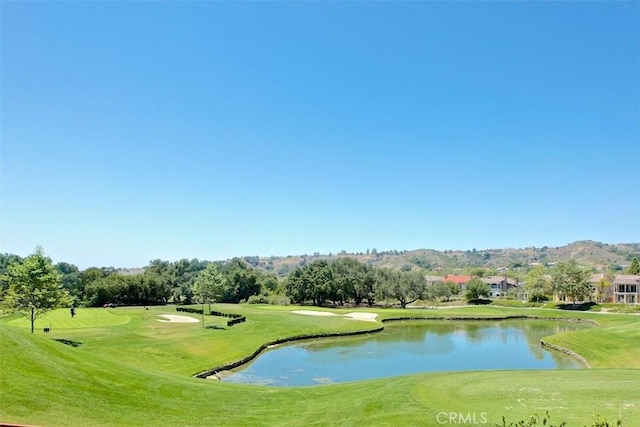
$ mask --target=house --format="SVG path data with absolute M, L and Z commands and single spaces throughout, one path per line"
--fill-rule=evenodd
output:
M 490 288 L 490 292 L 489 297 L 494 298 L 506 297 L 508 292 L 518 286 L 518 279 L 509 278 L 505 275 L 503 276 L 491 276 L 481 279 L 484 283 L 488 284 Z
M 613 302 L 618 303 L 631 303 L 635 304 L 640 303 L 640 275 L 617 275 L 611 286 L 613 289 Z
M 425 280 L 427 285 L 431 285 L 431 286 L 437 283 L 445 281 L 444 280 L 444 278 L 440 276 L 427 275 L 426 277 L 425 275 Z
M 461 292 L 465 291 L 468 283 L 472 278 L 471 276 L 461 275 L 446 275 L 444 278 L 444 282 L 448 282 L 453 283 L 459 286 Z
M 613 302 L 613 285 L 612 287 L 613 278 L 609 274 L 605 273 L 596 273 L 591 275 L 590 281 L 592 289 L 591 300 L 597 302 Z

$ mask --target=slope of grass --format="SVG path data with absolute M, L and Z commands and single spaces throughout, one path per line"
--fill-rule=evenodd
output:
M 77 315 L 72 318 L 68 310 L 61 309 L 46 313 L 42 318 L 37 319 L 35 326 L 40 330 L 44 327 L 50 326 L 52 330 L 59 329 L 82 329 L 89 328 L 108 327 L 122 325 L 130 321 L 131 318 L 124 313 L 106 309 L 77 309 Z M 25 329 L 31 326 L 26 317 L 17 317 L 7 323 L 11 326 Z
M 337 317 L 316 317 L 291 314 L 292 307 L 216 306 L 219 311 L 236 312 L 248 316 L 248 322 L 225 329 L 207 329 L 198 324 L 174 324 L 157 322 L 156 314 L 175 313 L 171 308 L 80 310 L 78 316 L 83 322 L 71 322 L 67 312 L 51 313 L 52 334 L 28 333 L 29 328 L 14 317 L 0 319 L 0 422 L 53 426 L 129 425 L 437 425 L 436 418 L 440 412 L 484 413 L 490 425 L 506 415 L 513 420 L 549 410 L 556 421 L 567 420 L 570 426 L 588 424 L 597 413 L 611 421 L 621 414 L 626 426 L 640 425 L 640 318 L 636 316 L 566 313 L 555 310 L 504 309 L 496 307 L 436 310 L 379 310 L 380 317 L 389 318 L 403 315 L 439 317 L 456 316 L 472 317 L 533 314 L 554 317 L 586 317 L 596 319 L 602 326 L 551 337 L 547 339 L 583 354 L 594 366 L 626 368 L 560 371 L 497 371 L 423 374 L 335 385 L 295 388 L 275 388 L 240 385 L 189 378 L 195 372 L 245 356 L 267 340 L 300 334 L 369 329 L 378 324 Z M 226 319 L 206 317 L 207 323 L 223 326 Z M 81 343 L 77 348 L 54 340 L 65 339 Z M 112 316 L 124 321 L 114 322 Z
M 137 369 L 158 370 L 189 375 L 241 359 L 259 349 L 263 343 L 302 334 L 317 334 L 337 332 L 349 332 L 371 329 L 380 326 L 373 323 L 355 321 L 341 317 L 317 317 L 292 314 L 290 308 L 284 312 L 259 309 L 249 306 L 227 305 L 217 305 L 216 308 L 224 312 L 238 313 L 248 316 L 247 322 L 230 327 L 225 326 L 228 318 L 205 316 L 205 328 L 199 323 L 171 323 L 157 321 L 158 314 L 176 314 L 174 307 L 151 307 L 148 311 L 142 308 L 92 309 L 78 309 L 78 315 L 72 319 L 66 310 L 58 310 L 49 314 L 38 323 L 52 326 L 52 332 L 46 337 L 80 343 L 76 350 L 80 353 L 95 354 L 127 364 Z M 8 326 L 28 330 L 29 323 L 21 317 L 8 322 Z M 200 319 L 199 314 L 189 316 Z

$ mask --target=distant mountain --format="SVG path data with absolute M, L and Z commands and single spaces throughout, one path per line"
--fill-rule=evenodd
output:
M 329 260 L 344 257 L 352 257 L 373 266 L 407 270 L 421 268 L 435 272 L 447 273 L 475 267 L 486 267 L 500 270 L 511 269 L 519 269 L 538 264 L 549 265 L 563 260 L 574 259 L 584 266 L 618 271 L 628 266 L 634 257 L 640 258 L 640 243 L 607 244 L 588 240 L 579 241 L 560 247 L 536 247 L 472 250 L 439 251 L 428 249 L 378 252 L 374 249 L 366 252 L 353 253 L 323 254 L 261 257 L 256 256 L 244 257 L 246 261 L 258 269 L 274 273 L 281 277 L 297 267 L 319 259 Z

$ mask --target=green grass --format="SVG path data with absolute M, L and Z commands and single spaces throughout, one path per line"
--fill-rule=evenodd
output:
M 78 309 L 76 317 L 72 318 L 68 310 L 58 310 L 50 312 L 36 321 L 36 325 L 41 329 L 46 326 L 51 326 L 55 329 L 75 329 L 107 327 L 122 325 L 130 321 L 131 317 L 123 314 L 112 309 L 91 309 L 93 310 Z M 9 325 L 20 328 L 26 328 L 30 327 L 30 323 L 26 317 L 18 317 L 8 322 Z
M 274 388 L 232 384 L 191 378 L 195 373 L 245 357 L 266 342 L 296 335 L 365 330 L 379 325 L 338 317 L 317 317 L 292 314 L 294 307 L 215 305 L 216 310 L 247 315 L 247 322 L 226 329 L 227 318 L 205 317 L 206 325 L 226 328 L 222 329 L 202 328 L 199 323 L 177 324 L 158 322 L 156 316 L 162 314 L 178 314 L 173 307 L 98 309 L 78 309 L 78 315 L 72 320 L 66 310 L 57 311 L 38 321 L 36 334 L 29 334 L 29 323 L 14 316 L 0 318 L 0 422 L 53 426 L 232 425 L 436 425 L 438 412 L 484 413 L 490 425 L 499 422 L 503 414 L 513 421 L 548 410 L 556 422 L 567 420 L 569 426 L 590 424 L 596 413 L 611 421 L 621 415 L 625 426 L 640 425 L 640 316 L 526 308 L 507 308 L 490 306 L 423 310 L 363 310 L 379 312 L 381 318 L 408 316 L 429 317 L 492 317 L 518 315 L 591 319 L 601 326 L 545 338 L 550 342 L 570 349 L 584 356 L 595 369 L 560 371 L 490 371 L 422 374 L 335 385 L 292 388 Z M 81 344 L 75 348 L 55 340 L 67 340 Z M 42 334 L 42 327 L 51 324 L 51 334 Z
M 535 302 L 516 300 L 501 299 L 491 300 L 491 305 L 497 306 L 510 307 L 543 307 L 545 304 L 542 302 Z
M 610 303 L 600 303 L 591 310 L 598 311 L 603 311 L 617 313 L 633 313 L 640 314 L 640 305 L 633 305 Z

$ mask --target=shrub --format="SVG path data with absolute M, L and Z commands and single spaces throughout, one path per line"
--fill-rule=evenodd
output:
M 231 327 L 232 326 L 238 323 L 241 323 L 246 321 L 246 317 L 242 316 L 241 317 L 235 318 L 227 322 L 227 326 Z
M 534 296 L 533 295 L 529 297 L 529 302 L 546 302 L 550 300 L 550 295 Z
M 278 305 L 287 306 L 291 304 L 291 301 L 289 297 L 285 295 L 279 294 L 273 294 L 269 296 L 269 304 L 274 305 Z
M 267 293 L 269 294 L 262 293 L 262 294 L 250 296 L 247 301 L 247 303 L 252 304 L 262 304 L 279 305 L 288 306 L 291 302 L 289 297 L 285 295 L 276 293 Z
M 548 411 L 546 411 L 545 415 L 541 417 L 537 414 L 535 414 L 528 418 L 515 422 L 508 423 L 503 415 L 502 420 L 502 424 L 496 424 L 496 427 L 534 427 L 538 426 L 555 427 L 563 427 L 567 425 L 565 421 L 558 424 L 551 423 L 551 417 Z M 622 425 L 621 419 L 614 423 L 610 423 L 605 419 L 600 419 L 599 415 L 596 414 L 593 422 L 594 423 L 584 427 L 621 427 Z
M 239 318 L 243 316 L 239 314 L 228 313 L 226 313 L 215 311 L 210 311 L 209 315 L 213 316 L 224 317 L 235 318 Z
M 481 296 L 488 297 L 490 293 L 489 285 L 485 283 L 478 279 L 473 278 L 469 281 L 465 295 L 466 300 L 470 302 L 475 300 L 479 300 Z
M 188 307 L 176 307 L 176 311 L 181 312 L 194 313 L 199 314 L 203 314 L 203 310 L 201 309 L 192 308 Z
M 260 294 L 258 295 L 253 295 L 248 298 L 247 303 L 250 304 L 267 304 L 269 303 L 268 296 L 264 294 Z

